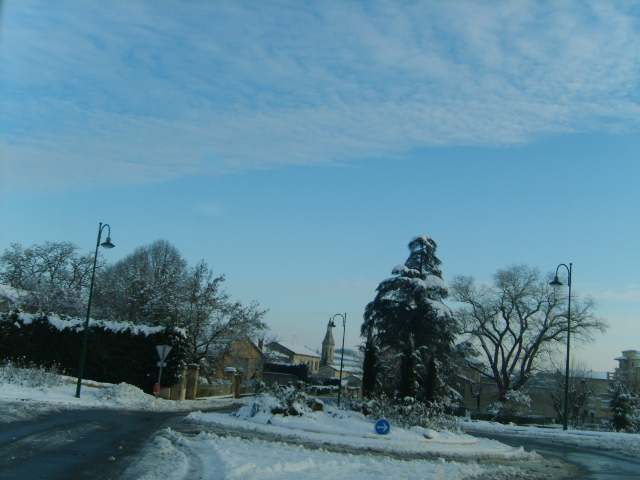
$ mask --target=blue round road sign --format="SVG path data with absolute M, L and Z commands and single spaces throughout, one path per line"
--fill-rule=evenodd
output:
M 377 434 L 384 435 L 388 434 L 390 430 L 390 425 L 388 421 L 383 418 L 378 420 L 375 424 L 375 430 Z

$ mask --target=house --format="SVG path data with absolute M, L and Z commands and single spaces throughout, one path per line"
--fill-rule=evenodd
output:
M 325 379 L 340 379 L 340 362 L 339 362 L 329 365 L 321 366 L 318 373 L 318 377 Z M 353 366 L 344 362 L 342 370 L 342 376 L 343 380 L 348 376 L 354 375 L 361 376 L 362 372 L 362 368 Z
M 292 365 L 306 365 L 311 375 L 317 374 L 319 370 L 321 357 L 314 351 L 308 347 L 303 345 L 298 345 L 294 343 L 278 341 L 269 343 L 266 348 L 266 354 L 271 362 L 277 362 Z
M 640 351 L 636 350 L 626 350 L 622 352 L 622 356 L 615 359 L 618 363 L 618 365 L 613 374 L 613 379 L 624 384 L 633 391 L 640 392 Z
M 229 372 L 233 371 L 237 374 L 241 375 L 243 381 L 262 378 L 264 360 L 262 353 L 258 347 L 249 339 L 245 337 L 228 341 L 222 340 L 213 345 L 209 353 L 208 358 L 210 367 L 206 376 L 212 380 L 223 380 L 229 378 Z

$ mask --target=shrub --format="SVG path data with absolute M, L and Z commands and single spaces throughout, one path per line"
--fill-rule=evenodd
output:
M 48 388 L 63 384 L 60 368 L 54 364 L 48 367 L 40 367 L 22 358 L 15 361 L 5 361 L 0 364 L 0 383 L 4 383 L 33 388 Z
M 517 390 L 509 390 L 505 395 L 505 400 L 492 403 L 488 408 L 488 412 L 497 417 L 517 417 L 526 415 L 531 410 L 531 398 L 527 393 Z

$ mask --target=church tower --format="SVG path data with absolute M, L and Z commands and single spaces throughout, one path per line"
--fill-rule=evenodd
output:
M 334 360 L 335 344 L 334 339 L 332 333 L 332 329 L 336 325 L 330 320 L 327 326 L 326 334 L 322 343 L 322 348 L 320 366 L 328 365 L 332 365 Z

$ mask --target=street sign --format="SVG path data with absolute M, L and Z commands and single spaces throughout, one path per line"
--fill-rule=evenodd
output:
M 167 367 L 167 363 L 165 361 L 170 352 L 172 347 L 168 345 L 157 345 L 156 349 L 159 359 L 157 366 L 159 367 L 158 378 L 157 382 L 154 386 L 154 393 L 157 397 L 160 391 L 162 375 L 163 367 Z M 157 394 L 156 391 L 156 385 L 157 387 Z
M 377 434 L 381 435 L 385 435 L 389 433 L 390 429 L 390 425 L 388 421 L 386 419 L 382 418 L 383 419 L 380 419 L 376 422 L 374 427 Z
M 167 345 L 157 345 L 156 348 L 159 359 L 162 363 L 166 359 L 172 348 L 171 346 Z

